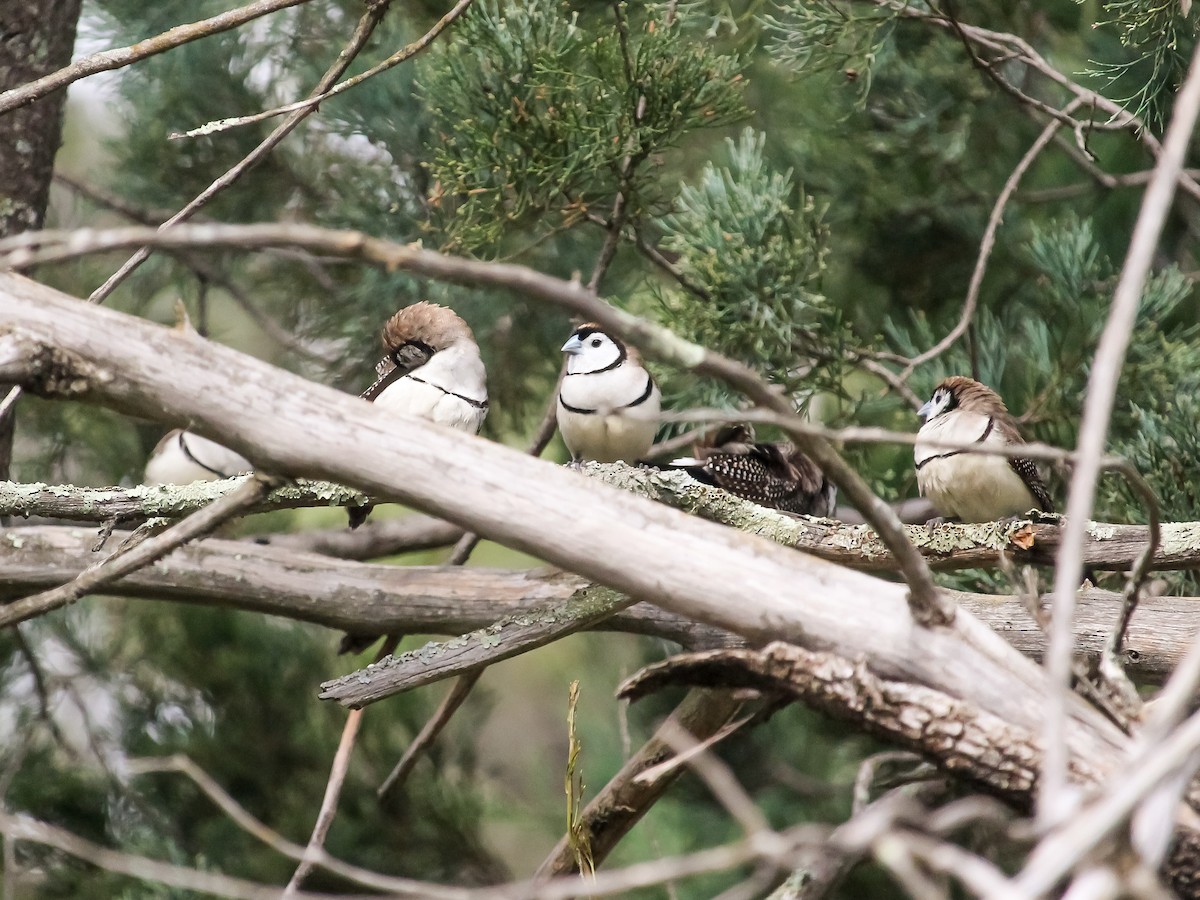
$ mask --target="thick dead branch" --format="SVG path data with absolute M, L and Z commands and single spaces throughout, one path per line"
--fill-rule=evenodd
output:
M 304 225 L 173 225 L 193 210 L 191 206 L 160 229 L 128 228 L 108 231 L 46 232 L 0 240 L 0 267 L 20 268 L 110 249 L 134 246 L 143 248 L 93 296 L 101 296 L 145 258 L 151 248 L 215 246 L 259 247 L 272 246 L 301 247 L 382 267 L 389 271 L 402 270 L 448 282 L 504 288 L 581 314 L 644 350 L 651 357 L 725 382 L 758 406 L 786 419 L 782 427 L 796 444 L 813 459 L 873 527 L 895 557 L 909 589 L 904 598 L 914 619 L 926 626 L 950 626 L 955 611 L 935 586 L 928 565 L 906 536 L 895 512 L 875 495 L 863 478 L 847 463 L 829 440 L 814 433 L 794 411 L 791 399 L 747 365 L 683 339 L 666 328 L 612 306 L 577 281 L 566 281 L 519 265 L 488 262 L 438 253 L 413 244 L 403 245 L 351 231 L 339 231 Z
M 186 516 L 206 507 L 232 492 L 252 476 L 247 475 L 223 480 L 182 485 L 159 485 L 124 488 L 113 487 L 99 488 L 0 481 L 0 516 L 35 517 L 101 523 L 114 520 L 119 523 L 136 524 L 152 518 L 176 518 Z M 329 483 L 303 480 L 275 488 L 262 501 L 247 508 L 246 514 L 276 510 L 322 506 L 362 506 L 369 501 L 361 492 Z
M 584 473 L 630 492 L 834 562 L 866 571 L 897 571 L 894 560 L 869 525 L 846 525 L 835 520 L 792 517 L 745 501 L 691 479 L 686 473 L 595 463 L 584 466 Z M 0 482 L 0 514 L 101 523 L 113 520 L 131 524 L 155 517 L 176 517 L 190 514 L 231 490 L 241 478 L 179 486 L 143 486 L 131 488 L 100 488 Z M 905 534 L 937 570 L 996 566 L 1002 552 L 1019 564 L 1053 564 L 1061 541 L 1062 524 L 1019 520 L 1014 522 L 905 526 Z M 338 528 L 252 538 L 255 542 L 349 559 L 365 559 L 449 545 L 463 535 L 460 526 L 423 516 L 369 523 L 356 531 Z M 1089 569 L 1123 572 L 1135 564 L 1151 537 L 1146 526 L 1090 522 L 1084 558 Z M 361 492 L 325 482 L 301 481 L 277 489 L 249 512 L 316 506 L 360 506 L 369 501 Z M 1200 567 L 1200 523 L 1163 524 L 1161 542 L 1150 568 L 1174 570 Z
M 356 564 L 247 542 L 208 538 L 177 550 L 155 565 L 132 574 L 104 588 L 106 595 L 232 608 L 261 612 L 357 633 L 396 630 L 407 633 L 465 635 L 455 640 L 458 665 L 473 668 L 472 649 L 482 654 L 503 652 L 507 627 L 539 618 L 547 631 L 567 627 L 561 611 L 569 608 L 572 598 L 587 595 L 592 586 L 586 579 L 548 569 L 517 571 L 480 568 L 421 567 Z M 70 580 L 94 561 L 94 530 L 63 526 L 33 526 L 0 531 L 0 600 L 22 597 Z M 1130 672 L 1157 680 L 1176 668 L 1192 642 L 1200 609 L 1200 597 L 1148 597 L 1142 601 L 1131 621 L 1124 655 Z M 731 634 L 640 602 L 587 628 L 657 636 L 691 649 L 726 645 L 736 638 Z M 951 592 L 950 599 L 993 628 L 1022 653 L 1039 659 L 1044 650 L 1044 634 L 1026 612 L 1023 598 Z M 1100 653 L 1122 610 L 1120 594 L 1088 587 L 1079 593 L 1075 638 L 1077 651 L 1090 658 Z M 400 674 L 424 677 L 425 660 L 441 656 L 440 644 L 393 664 L 397 688 L 408 689 Z M 443 677 L 458 674 L 458 668 L 441 661 Z M 111 540 L 122 541 L 128 533 L 116 531 Z M 540 614 L 557 608 L 559 615 Z
M 167 529 L 136 544 L 124 543 L 106 558 L 84 569 L 68 582 L 38 594 L 9 603 L 0 610 L 0 627 L 11 626 L 74 602 L 116 580 L 153 563 L 188 541 L 209 533 L 264 497 L 271 488 L 267 477 L 254 475 L 211 505 L 196 512 Z
M 619 695 L 633 701 L 669 685 L 743 687 L 783 692 L 839 718 L 847 719 L 904 747 L 923 754 L 956 775 L 966 777 L 1021 803 L 1031 803 L 1042 754 L 1036 731 L 1018 727 L 965 704 L 946 693 L 920 685 L 879 678 L 865 663 L 856 663 L 837 654 L 807 650 L 777 641 L 760 650 L 744 649 L 715 650 L 675 657 L 644 669 L 619 688 Z M 1104 772 L 1077 762 L 1072 774 L 1084 784 L 1099 782 Z
M 0 275 L 0 374 L 39 394 L 103 404 L 119 411 L 185 424 L 253 458 L 265 470 L 296 476 L 325 478 L 396 499 L 627 594 L 736 633 L 755 644 L 779 639 L 870 662 L 878 677 L 919 684 L 944 692 L 1014 728 L 1035 729 L 1041 724 L 1046 693 L 1044 673 L 973 616 L 961 610 L 945 628 L 916 627 L 906 599 L 909 589 L 665 507 L 492 443 L 413 420 L 400 421 L 373 406 L 221 346 L 78 301 L 16 275 Z M 1071 698 L 1067 742 L 1077 766 L 1100 769 L 1115 765 L 1130 741 L 1080 698 Z M 489 273 L 513 272 L 520 283 L 545 277 L 518 267 L 488 266 Z M 433 254 L 438 264 L 459 267 L 480 265 Z M 552 293 L 560 301 L 571 291 L 555 280 Z M 402 257 L 426 252 L 387 245 Z M 662 334 L 636 319 L 636 327 Z
M 412 634 L 460 634 L 487 628 L 505 617 L 516 617 L 534 607 L 560 605 L 591 588 L 587 580 L 551 569 L 520 571 L 478 568 L 366 565 L 229 540 L 205 539 L 179 549 L 153 566 L 138 571 L 105 588 L 107 595 L 188 603 L 260 612 L 352 632 L 399 631 Z M 24 596 L 70 580 L 94 560 L 92 530 L 68 527 L 40 526 L 0 531 L 0 600 Z M 728 633 L 643 604 L 639 604 L 601 626 L 608 629 L 660 637 L 690 647 L 711 646 L 731 639 Z M 121 541 L 128 533 L 117 532 L 112 539 Z
M 632 599 L 603 587 L 589 586 L 577 590 L 563 603 L 531 609 L 527 612 L 504 618 L 482 629 L 445 642 L 432 642 L 418 649 L 386 658 L 363 669 L 323 684 L 320 698 L 336 700 L 344 706 L 360 707 L 400 692 L 457 675 L 471 674 L 497 662 L 542 646 L 567 635 L 594 625 L 633 603 Z

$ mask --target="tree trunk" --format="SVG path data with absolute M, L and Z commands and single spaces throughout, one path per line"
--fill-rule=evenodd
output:
M 6 163 L 0 170 L 0 237 L 41 228 L 44 220 L 54 161 L 60 142 L 66 91 L 57 91 L 40 100 L 0 117 L 0 156 Z M 0 91 L 16 87 L 70 64 L 82 0 L 9 0 L 0 9 Z
M 0 237 L 42 228 L 46 211 L 54 161 L 61 139 L 66 91 L 57 91 L 37 102 L 0 116 L 0 173 Z M 9 90 L 70 64 L 82 0 L 8 0 L 0 5 L 0 92 Z M 10 478 L 14 416 L 0 416 L 0 479 Z M 7 394 L 10 386 L 0 382 L 0 400 Z

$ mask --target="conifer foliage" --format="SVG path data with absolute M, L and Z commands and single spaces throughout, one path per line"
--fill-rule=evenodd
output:
M 1145 0 L 1000 4 L 704 0 L 476 0 L 418 54 L 322 102 L 283 142 L 204 205 L 201 216 L 221 223 L 294 222 L 346 229 L 488 263 L 513 263 L 591 287 L 599 298 L 757 372 L 811 423 L 917 431 L 915 409 L 948 374 L 972 375 L 1000 392 L 1027 438 L 1073 450 L 1097 351 L 1143 196 L 1196 44 L 1197 8 Z M 1027 828 L 1005 824 L 1029 813 L 1032 794 L 999 793 L 1007 802 L 937 830 L 932 811 L 979 791 L 980 780 L 894 752 L 895 734 L 826 700 L 814 708 L 759 706 L 738 733 L 713 747 L 719 761 L 645 804 L 645 818 L 613 852 L 585 807 L 678 702 L 676 694 L 621 708 L 610 697 L 623 676 L 680 648 L 646 636 L 585 633 L 493 668 L 397 792 L 377 801 L 374 791 L 438 706 L 437 687 L 405 693 L 369 707 L 326 849 L 335 856 L 379 872 L 444 884 L 491 885 L 531 876 L 560 837 L 570 683 L 569 849 L 599 872 L 738 840 L 746 828 L 818 827 L 827 856 L 748 857 L 737 864 L 623 892 L 627 897 L 864 896 L 937 889 L 986 896 L 987 890 L 935 854 L 898 864 L 893 845 L 830 831 L 886 792 L 891 829 L 972 852 L 998 877 L 1019 874 L 1030 857 Z M 242 610 L 142 601 L 117 588 L 0 633 L 0 814 L 17 810 L 123 852 L 282 887 L 296 867 L 221 811 L 199 785 L 144 761 L 186 755 L 275 833 L 302 844 L 311 831 L 346 714 L 316 697 L 318 683 L 368 664 L 336 658 L 332 631 Z M 73 88 L 48 225 L 60 228 L 162 223 L 255 150 L 284 115 L 183 137 L 190 129 L 298 101 L 334 62 L 365 12 L 387 8 L 342 77 L 354 76 L 429 32 L 450 3 L 302 2 L 122 67 L 90 94 Z M 471 324 L 486 361 L 491 408 L 482 437 L 518 448 L 529 444 L 554 393 L 569 316 L 531 296 L 353 264 L 327 254 L 277 247 L 155 253 L 104 302 L 170 326 L 181 308 L 202 335 L 355 395 L 371 381 L 382 321 L 420 298 L 451 306 Z M 1200 521 L 1200 329 L 1195 284 L 1200 199 L 1193 148 L 1128 340 L 1106 447 L 1142 473 L 1168 523 Z M 130 486 L 163 428 L 95 407 L 23 397 L 18 407 L 14 481 Z M 183 887 L 90 868 L 62 851 L 24 840 L 0 864 L 20 896 L 191 897 Z M 131 44 L 233 8 L 226 0 L 87 1 L 76 55 Z M 846 458 L 884 502 L 916 498 L 911 445 L 886 442 L 842 447 Z M 746 410 L 751 403 L 727 382 L 649 361 L 668 410 Z M 330 543 L 350 540 L 342 509 L 274 511 L 239 522 L 229 535 L 288 549 L 298 533 L 340 529 Z M 1055 570 L 992 564 L 934 576 L 979 601 L 1049 589 Z M 87 297 L 124 259 L 102 254 L 28 273 L 74 296 Z M 1147 521 L 1146 497 L 1112 473 L 1100 484 L 1095 519 L 1120 524 Z M 414 552 L 380 551 L 395 566 L 443 564 L 445 540 Z M 1195 593 L 1196 578 L 1183 571 L 1159 575 L 1153 589 L 1171 600 Z M 527 570 L 529 557 L 485 542 L 474 562 Z M 1118 605 L 1126 574 L 1099 569 L 1087 574 Z M 1061 509 L 1072 472 L 1061 460 L 1045 467 Z M 346 894 L 348 880 L 318 869 L 304 887 Z M 690 423 L 665 421 L 659 436 L 675 454 Z M 959 322 L 969 290 L 975 306 L 958 339 L 925 358 Z M 1169 666 L 1134 672 L 1146 694 Z M 873 677 L 866 652 L 853 662 L 854 678 Z M 0 599 L 31 592 L 9 585 L 0 566 Z M 21 522 L 0 534 L 19 549 Z M 401 512 L 380 507 L 370 527 Z

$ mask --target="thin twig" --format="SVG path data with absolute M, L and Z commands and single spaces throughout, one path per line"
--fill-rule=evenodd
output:
M 317 107 L 299 109 L 283 122 L 250 153 L 227 171 L 163 224 L 161 230 L 185 221 L 264 158 Z M 381 0 L 370 4 L 358 23 L 354 33 L 331 67 L 321 78 L 310 96 L 320 96 L 350 66 L 388 10 L 391 0 Z M 150 248 L 145 246 L 137 251 L 119 270 L 89 296 L 89 302 L 100 303 L 150 256 Z
M 127 47 L 102 51 L 77 60 L 65 67 L 28 83 L 0 94 L 0 115 L 25 106 L 50 93 L 91 75 L 123 67 L 190 42 L 235 28 L 261 17 L 302 3 L 308 0 L 260 0 L 197 22 L 177 26 L 165 32 Z
M 713 796 L 738 823 L 747 837 L 772 834 L 772 830 L 765 816 L 746 792 L 730 768 L 690 733 L 674 722 L 667 721 L 659 731 L 660 736 L 678 755 L 684 758 L 684 763 L 706 784 Z
M 715 732 L 702 740 L 698 740 L 689 735 L 687 743 L 681 747 L 673 747 L 675 755 L 641 772 L 632 779 L 632 783 L 638 785 L 652 785 L 675 770 L 686 765 L 693 755 L 706 751 L 735 733 L 746 725 L 762 721 L 757 714 L 751 714 L 728 722 Z M 683 731 L 676 725 L 672 723 L 672 729 Z
M 649 148 L 638 150 L 634 142 L 637 132 L 636 127 L 630 131 L 628 147 L 618 173 L 618 184 L 611 211 L 605 226 L 607 233 L 588 283 L 589 289 L 598 294 L 601 281 L 616 255 L 628 215 L 629 196 L 632 190 L 633 175 L 637 167 L 648 156 Z M 625 16 L 624 3 L 619 0 L 612 5 L 615 18 L 627 91 L 635 87 L 635 66 L 630 43 L 628 22 Z M 641 121 L 645 95 L 638 91 L 632 112 L 635 125 Z
M 69 604 L 107 584 L 156 561 L 192 539 L 203 536 L 262 500 L 270 491 L 273 482 L 262 476 L 254 476 L 218 500 L 157 535 L 147 539 L 131 549 L 116 551 L 101 562 L 85 570 L 69 583 L 42 593 L 15 601 L 0 608 L 0 627 L 11 626 Z
M 12 632 L 19 652 L 26 662 L 31 674 L 38 699 L 40 717 L 47 726 L 51 734 L 59 746 L 65 748 L 70 746 L 61 731 L 54 717 L 50 702 L 50 697 L 44 672 L 24 634 L 19 627 L 14 626 Z
M 169 136 L 173 139 L 189 138 L 212 134 L 290 113 L 310 114 L 326 100 L 340 94 L 377 75 L 413 58 L 424 50 L 456 19 L 470 6 L 472 0 L 460 0 L 453 8 L 448 12 L 424 35 L 366 71 L 335 85 L 324 88 L 304 100 L 254 114 L 214 121 L 183 133 L 174 133 Z M 391 0 L 384 0 L 379 6 L 386 7 Z
M 947 350 L 964 334 L 971 323 L 977 306 L 982 283 L 1006 206 L 1019 185 L 1022 178 L 1064 123 L 1058 118 L 1053 118 L 1045 127 L 1009 175 L 990 213 L 959 321 L 949 333 L 932 347 L 913 358 L 899 377 L 901 381 L 907 380 L 913 369 L 935 358 Z M 1063 113 L 1068 115 L 1083 102 L 1077 97 L 1064 108 Z
M 486 667 L 459 677 L 434 714 L 426 723 L 377 790 L 377 795 L 381 800 L 401 787 L 422 755 L 434 742 L 470 694 Z M 529 455 L 539 457 L 550 443 L 556 430 L 558 393 L 565 370 L 565 366 L 561 371 L 542 419 L 527 449 Z M 479 536 L 468 532 L 461 537 L 447 561 L 448 566 L 464 566 L 479 543 Z
M 295 860 L 304 859 L 307 849 L 287 839 L 248 812 L 206 772 L 185 755 L 177 754 L 162 758 L 138 758 L 126 760 L 124 766 L 130 776 L 170 772 L 182 774 L 191 780 L 232 821 L 245 832 L 282 855 Z M 316 855 L 316 864 L 331 873 L 363 887 L 381 891 L 411 891 L 413 883 L 407 879 L 397 879 L 349 864 L 321 852 Z
M 1055 578 L 1055 597 L 1046 666 L 1050 685 L 1043 737 L 1046 759 L 1038 794 L 1038 822 L 1046 828 L 1073 813 L 1073 804 L 1066 798 L 1068 750 L 1065 735 L 1073 637 L 1072 628 L 1076 591 L 1082 569 L 1082 555 L 1118 381 L 1143 290 L 1166 217 L 1169 212 L 1200 106 L 1200 47 L 1197 47 L 1179 95 L 1154 176 L 1146 190 L 1103 332 L 1090 371 L 1078 441 L 1078 452 L 1068 497 L 1065 531 Z
M 983 73 L 1004 92 L 1017 99 L 1020 103 L 1049 117 L 1060 125 L 1070 126 L 1073 130 L 1083 125 L 1070 114 L 1074 110 L 1069 107 L 1061 110 L 1025 93 L 1002 76 L 997 69 L 997 63 L 983 60 L 974 50 L 970 39 L 966 33 L 955 12 L 951 0 L 944 0 L 943 4 L 946 10 L 946 20 L 960 39 L 972 65 Z M 1001 61 L 1011 58 L 1011 54 L 1005 54 Z
M 13 815 L 0 812 L 0 832 L 7 841 L 19 840 L 53 848 L 97 867 L 143 881 L 155 882 L 202 894 L 241 900 L 278 900 L 280 892 L 279 886 L 258 883 L 205 870 L 192 869 L 103 847 L 56 826 L 24 815 Z M 387 876 L 356 870 L 381 885 L 379 889 L 403 896 L 426 898 L 430 900 L 468 900 L 472 893 L 465 889 L 448 888 L 437 884 Z M 296 900 L 329 900 L 330 894 L 295 894 Z M 351 866 L 339 874 L 350 877 Z
M 306 878 L 322 857 L 327 855 L 325 844 L 328 834 L 336 817 L 337 808 L 364 713 L 364 709 L 352 709 L 349 713 L 338 743 L 325 789 L 314 827 L 297 866 L 284 891 L 285 898 L 295 896 Z M 388 636 L 378 652 L 376 662 L 394 651 L 399 641 L 399 636 Z
M 668 274 L 684 289 L 698 298 L 707 301 L 711 301 L 711 293 L 705 288 L 691 279 L 674 263 L 669 259 L 655 246 L 646 239 L 640 232 L 636 232 L 634 236 L 635 243 L 638 249 L 648 260 Z
M 1161 542 L 1161 508 L 1152 488 L 1128 460 L 1121 460 L 1110 467 L 1122 475 L 1142 502 L 1147 514 L 1149 537 L 1146 547 L 1130 571 L 1122 595 L 1122 611 L 1103 656 L 1122 671 L 1121 654 L 1130 621 L 1138 605 L 1142 587 L 1149 574 L 1155 554 Z M 1132 696 L 1136 698 L 1138 693 L 1133 689 Z
M 425 751 L 436 739 L 465 700 L 485 669 L 480 669 L 457 678 L 433 715 L 426 722 L 422 729 L 405 750 L 400 759 L 377 789 L 377 797 L 382 801 L 406 782 L 408 776 Z
M 924 21 L 936 27 L 953 30 L 977 44 L 997 52 L 1008 53 L 1015 59 L 1082 100 L 1088 106 L 1099 110 L 1108 116 L 1106 121 L 1088 123 L 1087 128 L 1095 130 L 1117 130 L 1128 131 L 1144 144 L 1157 161 L 1162 155 L 1163 147 L 1143 120 L 1126 109 L 1122 105 L 1075 82 L 1055 68 L 1024 39 L 1011 33 L 993 31 L 982 27 L 960 23 L 956 29 L 947 18 L 927 12 L 915 6 L 894 0 L 875 0 L 876 5 L 888 8 L 900 16 Z M 1193 199 L 1200 200 L 1200 183 L 1185 173 L 1179 180 L 1179 187 Z M 1082 144 L 1079 133 L 1084 123 L 1077 123 L 1075 127 L 1077 135 L 1077 144 Z
M 223 290 L 232 302 L 248 316 L 262 332 L 282 347 L 328 367 L 340 359 L 339 355 L 323 353 L 314 349 L 261 310 L 231 277 L 214 266 L 193 255 L 178 254 L 177 259 L 201 280 Z M 139 224 L 157 227 L 163 217 L 155 217 L 127 203 L 120 197 L 98 189 L 63 173 L 55 172 L 54 179 L 94 203 L 116 212 Z M 199 331 L 205 336 L 205 328 Z
M 914 411 L 920 408 L 924 402 L 906 382 L 902 376 L 894 373 L 880 362 L 876 360 L 864 357 L 852 357 L 851 363 L 883 381 L 889 389 L 895 391 Z

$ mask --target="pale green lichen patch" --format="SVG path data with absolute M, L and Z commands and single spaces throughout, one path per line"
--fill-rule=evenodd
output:
M 361 506 L 369 504 L 369 499 L 361 492 L 355 489 L 329 482 L 300 479 L 293 485 L 286 485 L 271 492 L 270 498 L 277 498 L 281 500 L 296 500 L 313 499 L 324 502 L 330 506 Z
M 327 690 L 349 681 L 360 680 L 360 673 L 409 664 L 433 665 L 447 653 L 467 648 L 474 644 L 490 650 L 503 645 L 506 631 L 513 628 L 524 629 L 577 622 L 587 623 L 632 602 L 624 595 L 600 585 L 590 585 L 579 590 L 566 600 L 549 606 L 507 616 L 486 627 L 442 641 L 430 641 L 420 647 L 387 657 L 363 670 L 326 683 L 322 687 Z
M 868 559 L 874 559 L 888 556 L 889 552 L 874 530 L 869 526 L 865 525 L 839 526 L 828 535 L 827 542 L 832 548 L 861 554 Z
M 1091 539 L 1098 541 L 1105 541 L 1113 539 L 1117 533 L 1117 528 L 1115 525 L 1089 522 L 1088 527 L 1088 534 Z
M 1165 524 L 1161 527 L 1160 538 L 1160 554 L 1166 556 L 1174 556 L 1185 555 L 1200 550 L 1200 522 L 1179 523 Z
M 906 532 L 914 545 L 927 554 L 945 554 L 972 549 L 1001 550 L 1009 549 L 1015 534 L 1023 528 L 1031 527 L 1029 521 L 1018 520 L 1006 522 L 991 522 L 967 524 L 944 524 L 932 527 L 922 526 L 906 526 Z

